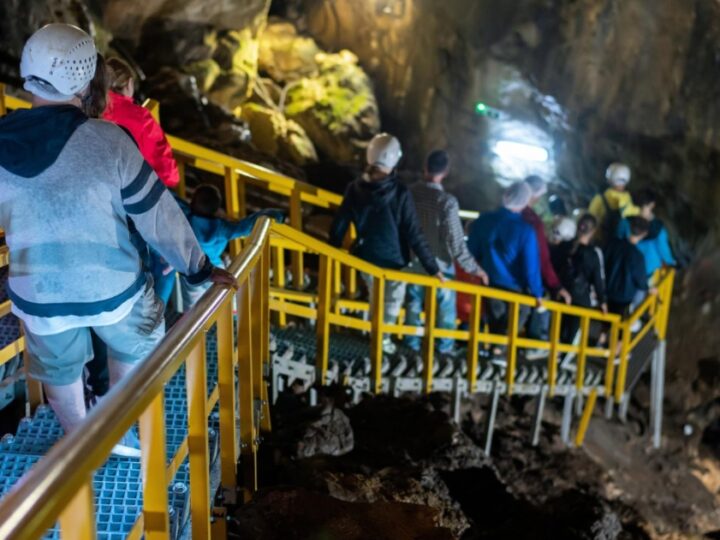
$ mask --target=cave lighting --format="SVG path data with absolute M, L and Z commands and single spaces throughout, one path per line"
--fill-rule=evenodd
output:
M 543 147 L 535 145 L 506 140 L 500 140 L 493 146 L 493 152 L 502 159 L 508 161 L 516 160 L 534 162 L 547 162 L 549 158 L 549 153 L 547 149 Z

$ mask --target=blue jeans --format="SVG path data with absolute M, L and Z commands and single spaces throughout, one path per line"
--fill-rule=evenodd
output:
M 452 290 L 439 288 L 437 292 L 437 327 L 444 329 L 456 329 L 456 292 Z M 425 287 L 409 284 L 407 288 L 406 307 L 406 317 L 405 324 L 409 326 L 422 326 L 420 315 L 423 310 L 425 295 Z M 454 340 L 445 338 L 437 339 L 437 351 L 441 354 L 452 352 Z M 422 338 L 417 336 L 405 336 L 405 344 L 413 350 L 420 351 Z

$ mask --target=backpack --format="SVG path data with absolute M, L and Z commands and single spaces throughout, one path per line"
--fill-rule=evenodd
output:
M 600 225 L 603 241 L 607 242 L 616 237 L 620 222 L 622 218 L 622 212 L 620 208 L 616 209 L 611 208 L 604 193 L 601 193 L 600 196 L 604 204 L 606 212 L 603 221 Z

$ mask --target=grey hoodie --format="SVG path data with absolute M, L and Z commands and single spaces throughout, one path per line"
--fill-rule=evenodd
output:
M 185 217 L 172 197 L 140 154 L 134 143 L 122 129 L 105 121 L 88 119 L 65 106 L 50 106 L 13 113 L 0 121 L 0 142 L 13 140 L 15 152 L 0 152 L 0 225 L 5 231 L 10 254 L 9 295 L 13 303 L 13 310 L 35 334 L 54 333 L 72 328 L 111 323 L 130 309 L 145 285 L 145 277 L 137 250 L 133 246 L 128 229 L 128 217 L 132 218 L 141 236 L 174 267 L 196 284 L 208 278 L 212 267 L 197 242 Z

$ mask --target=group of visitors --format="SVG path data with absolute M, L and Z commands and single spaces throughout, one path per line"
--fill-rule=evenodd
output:
M 204 184 L 196 188 L 191 204 L 182 208 L 166 187 L 177 186 L 180 176 L 166 137 L 149 112 L 133 102 L 134 76 L 128 64 L 114 57 L 105 62 L 90 36 L 79 28 L 64 24 L 50 24 L 35 32 L 26 43 L 20 61 L 25 90 L 31 94 L 32 109 L 13 112 L 0 120 L 0 228 L 4 229 L 11 262 L 8 289 L 13 311 L 22 321 L 25 338 L 25 358 L 28 374 L 43 384 L 45 395 L 66 433 L 79 427 L 87 408 L 83 377 L 85 365 L 89 364 L 94 393 L 100 396 L 148 356 L 165 333 L 164 312 L 176 271 L 182 275 L 185 296 L 190 304 L 213 283 L 235 287 L 235 277 L 224 269 L 220 256 L 231 239 L 248 235 L 260 213 L 235 223 L 218 218 L 222 198 L 216 187 Z M 112 450 L 117 455 L 139 457 L 139 442 L 134 428 Z M 263 212 L 281 220 L 281 212 L 270 210 Z
M 512 292 L 528 294 L 536 299 L 534 308 L 521 306 L 518 314 L 519 326 L 530 339 L 547 340 L 550 320 L 543 304 L 545 298 L 587 308 L 625 315 L 648 294 L 656 294 L 652 280 L 659 267 L 675 265 L 666 230 L 654 213 L 657 198 L 651 190 L 641 191 L 633 198 L 627 189 L 632 173 L 626 165 L 614 162 L 606 171 L 609 189 L 593 198 L 588 211 L 580 212 L 578 218 L 557 215 L 549 229 L 534 207 L 547 193 L 547 183 L 536 175 L 506 187 L 499 209 L 485 213 L 469 225 L 467 242 L 460 219 L 458 200 L 444 190 L 443 182 L 450 172 L 450 160 L 446 151 L 436 150 L 427 157 L 423 179 L 407 187 L 397 179 L 396 168 L 402 156 L 400 142 L 393 135 L 380 134 L 371 141 L 367 154 L 368 167 L 364 176 L 349 185 L 330 229 L 330 244 L 340 247 L 351 222 L 358 233 L 352 251 L 357 256 L 383 268 L 427 273 L 442 280 L 458 278 Z M 424 287 L 388 280 L 383 297 L 385 324 L 395 324 L 404 305 L 406 325 L 420 325 L 425 297 Z M 437 293 L 437 328 L 455 329 L 459 319 L 467 324 L 469 298 L 441 286 Z M 508 303 L 488 297 L 483 305 L 483 318 L 492 333 L 504 334 L 508 327 Z M 579 318 L 566 316 L 560 333 L 564 342 L 571 342 L 578 336 Z M 438 339 L 437 353 L 452 356 L 457 352 L 452 339 Z M 422 340 L 417 335 L 404 338 L 405 346 L 419 352 Z M 397 347 L 389 336 L 383 337 L 384 352 L 393 354 Z M 371 292 L 374 280 L 364 276 Z M 542 351 L 528 351 L 529 359 Z

